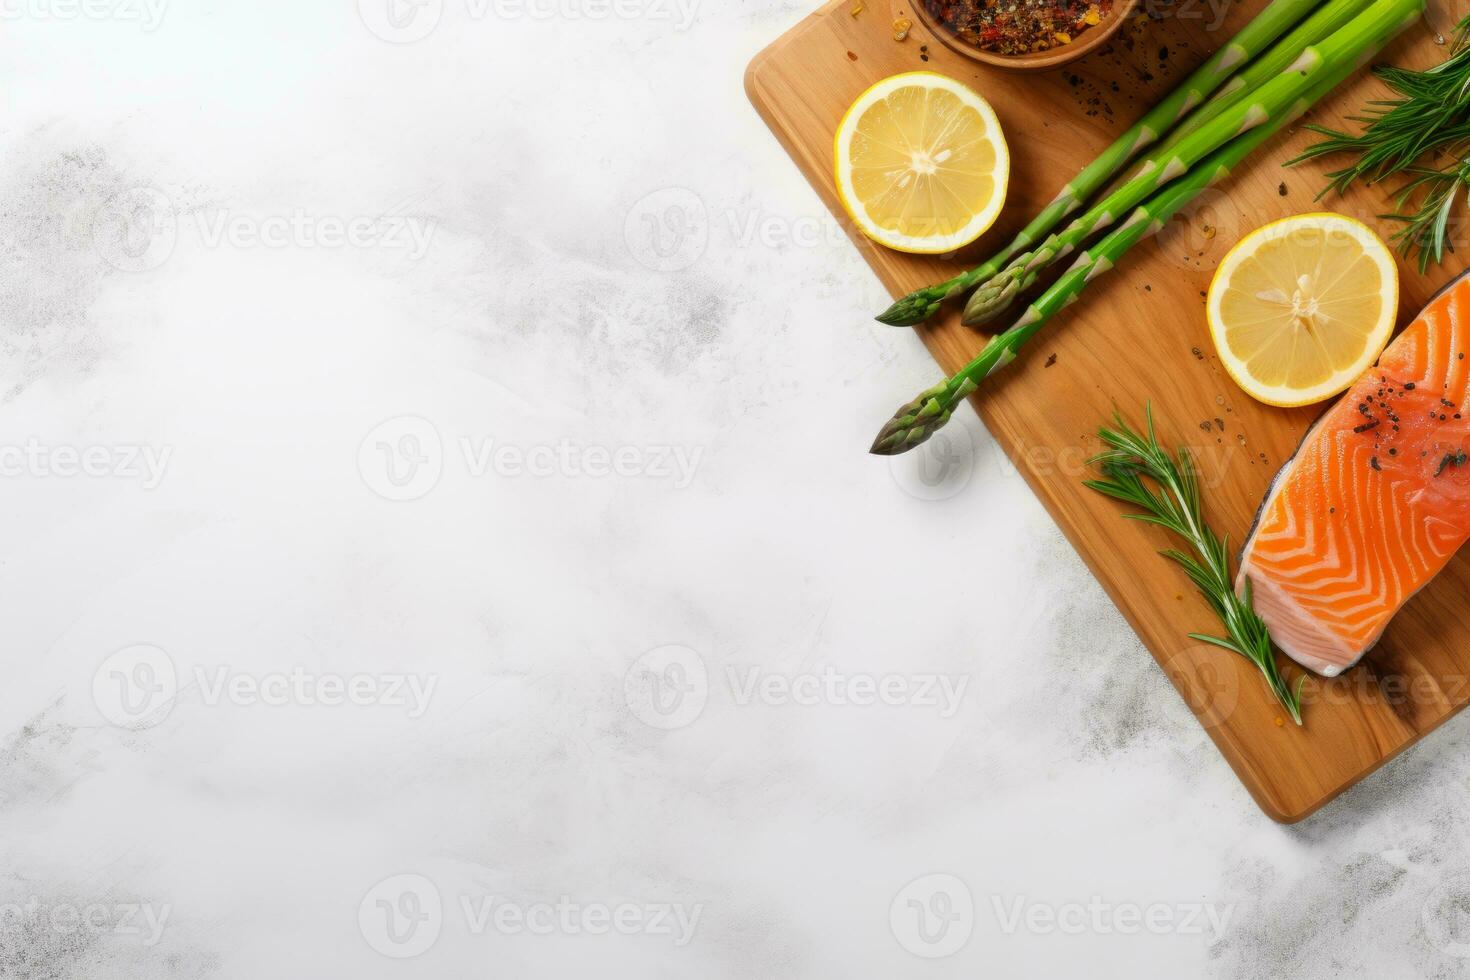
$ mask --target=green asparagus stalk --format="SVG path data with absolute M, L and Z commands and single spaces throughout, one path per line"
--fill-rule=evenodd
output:
M 1061 309 L 1073 302 L 1091 280 L 1111 268 L 1127 249 L 1160 229 L 1176 212 L 1217 179 L 1224 176 L 1232 162 L 1263 141 L 1265 133 L 1258 129 L 1217 152 L 1220 159 L 1207 162 L 1136 210 L 1126 222 L 1085 253 L 1048 291 L 1031 304 L 1024 315 L 1008 330 L 994 337 L 974 360 L 954 376 L 921 393 L 917 398 L 899 408 L 877 437 L 870 451 L 878 455 L 897 455 L 921 445 L 950 420 L 953 410 L 990 375 L 1015 359 L 1017 350 Z
M 1347 65 L 1350 72 L 1360 66 L 1365 51 L 1374 50 L 1422 16 L 1425 0 L 1377 0 L 1368 10 L 1317 44 L 1308 46 L 1284 72 L 1180 141 L 1169 156 L 1162 158 L 1114 191 L 1081 217 L 1028 252 L 1017 255 L 1006 268 L 978 286 L 967 304 L 963 319 L 968 326 L 989 323 L 1009 308 L 1017 294 L 1031 285 L 1045 268 L 1076 250 L 1096 232 L 1111 225 L 1116 217 L 1128 213 L 1155 191 L 1184 174 L 1201 159 L 1242 132 L 1268 125 L 1314 86 L 1315 82 L 1338 66 Z
M 1310 13 L 1321 0 L 1276 0 L 1063 188 L 1056 197 L 1007 247 L 982 265 L 948 281 L 915 292 L 896 302 L 876 319 L 890 325 L 911 326 L 929 319 L 945 300 L 959 295 L 999 272 L 1014 255 L 1045 236 L 1122 171 L 1143 150 L 1157 141 L 1166 131 L 1218 89 L 1240 65 L 1249 62 Z
M 1183 139 L 1201 128 L 1229 108 L 1244 100 L 1262 85 L 1279 75 L 1310 46 L 1324 39 L 1343 27 L 1369 7 L 1374 0 L 1332 0 L 1300 24 L 1263 55 L 1248 64 L 1222 87 L 1205 103 L 1188 115 L 1129 177 L 1134 176 L 1157 161 L 1166 160 Z
M 1112 268 L 1129 248 L 1162 229 L 1175 214 L 1211 185 L 1225 178 L 1247 156 L 1319 101 L 1360 66 L 1356 60 L 1338 63 L 1285 111 L 1266 124 L 1251 128 L 1214 152 L 1180 179 L 1167 185 L 1102 240 L 1081 254 L 1071 268 L 1029 306 L 1025 314 L 1008 330 L 994 337 L 978 356 L 957 374 L 925 391 L 899 409 L 879 433 L 870 451 L 878 455 L 897 455 L 921 445 L 948 422 L 954 409 L 990 375 L 1015 359 L 1020 348 L 1055 315 L 1075 300 L 1092 280 Z M 1364 57 L 1372 58 L 1396 30 L 1369 44 Z M 1413 0 L 1413 4 L 1422 11 L 1422 0 Z M 1412 22 L 1402 21 L 1401 28 Z

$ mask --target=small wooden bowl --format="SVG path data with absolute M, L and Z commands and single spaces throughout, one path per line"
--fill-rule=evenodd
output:
M 1106 20 L 1084 32 L 1074 41 L 1045 51 L 1018 55 L 1006 55 L 984 50 L 962 39 L 936 18 L 929 10 L 929 0 L 914 0 L 914 8 L 919 17 L 941 42 L 956 52 L 985 64 L 1016 72 L 1038 72 L 1052 70 L 1082 58 L 1108 42 L 1111 37 L 1121 29 L 1138 6 L 1140 0 L 1115 0 L 1113 9 Z

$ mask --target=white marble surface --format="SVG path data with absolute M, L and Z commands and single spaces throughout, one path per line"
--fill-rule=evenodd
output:
M 935 374 L 914 337 L 870 322 L 882 291 L 747 104 L 739 80 L 747 59 L 810 9 L 792 2 L 433 0 L 394 29 L 375 1 L 295 0 L 13 0 L 3 7 L 0 331 L 0 613 L 0 977 L 493 977 L 1462 976 L 1470 953 L 1467 724 L 1460 718 L 1314 819 L 1286 829 L 1261 816 L 1157 668 L 967 409 L 939 455 L 888 465 L 863 453 L 879 416 Z

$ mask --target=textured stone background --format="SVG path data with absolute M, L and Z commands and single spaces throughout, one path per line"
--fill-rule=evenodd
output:
M 622 0 L 615 6 L 446 0 L 391 11 L 381 0 L 16 1 L 3 11 L 0 302 L 0 615 L 0 977 L 605 977 L 1462 976 L 1470 944 L 1466 724 L 1461 718 L 1309 822 L 1283 829 L 1260 815 L 1158 670 L 968 409 L 931 452 L 888 464 L 863 453 L 880 416 L 935 375 L 915 338 L 870 322 L 881 290 L 747 104 L 739 80 L 748 57 L 810 9 L 803 3 Z

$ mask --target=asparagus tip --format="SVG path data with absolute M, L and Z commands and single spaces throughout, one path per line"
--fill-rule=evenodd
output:
M 1024 269 L 1018 271 L 1008 270 L 995 277 L 972 294 L 964 310 L 962 321 L 965 325 L 974 327 L 988 324 L 999 318 L 1012 304 L 1020 291 L 1024 278 Z
M 869 451 L 871 455 L 888 457 L 901 455 L 923 444 L 939 426 L 920 425 L 915 427 L 906 427 L 901 424 L 901 420 L 896 419 L 887 424 L 875 440 Z
M 886 456 L 899 455 L 921 445 L 948 422 L 951 417 L 949 383 L 945 380 L 922 393 L 915 399 L 902 405 L 880 431 L 869 452 L 875 455 Z
M 927 320 L 932 314 L 937 305 L 911 294 L 895 302 L 883 313 L 876 317 L 879 322 L 893 326 L 915 326 Z
M 920 426 L 917 431 L 920 437 L 917 441 L 909 442 L 915 432 L 913 427 L 916 420 L 913 403 L 908 403 L 900 409 L 898 413 L 883 426 L 869 450 L 872 455 L 885 456 L 894 456 L 902 454 L 923 441 L 924 428 Z
M 880 433 L 879 437 L 875 441 L 869 451 L 873 456 L 893 456 L 900 455 L 904 450 L 893 441 L 891 437 Z

